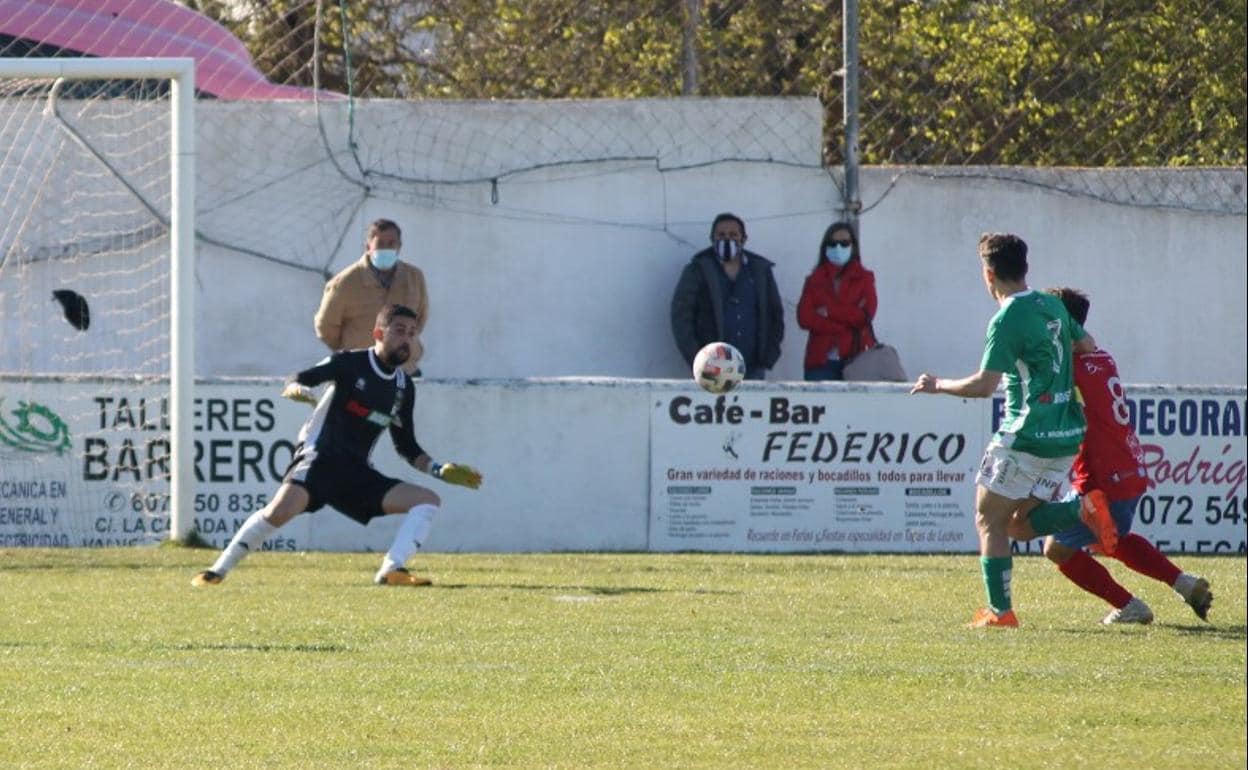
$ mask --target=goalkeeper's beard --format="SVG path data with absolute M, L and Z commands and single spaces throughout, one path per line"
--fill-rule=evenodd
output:
M 389 353 L 385 358 L 385 362 L 390 366 L 397 368 L 407 361 L 410 354 L 410 348 L 407 344 L 403 344 Z

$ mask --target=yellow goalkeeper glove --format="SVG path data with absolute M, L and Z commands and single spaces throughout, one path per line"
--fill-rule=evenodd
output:
M 284 398 L 313 405 L 318 402 L 312 389 L 295 382 L 286 384 L 281 394 Z
M 433 463 L 430 468 L 430 474 L 448 483 L 475 489 L 479 488 L 483 477 L 478 471 L 468 465 L 452 463 Z

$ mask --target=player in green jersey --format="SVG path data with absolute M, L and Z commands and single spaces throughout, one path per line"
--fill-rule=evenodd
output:
M 1011 517 L 1050 499 L 1068 474 L 1086 428 L 1081 407 L 1075 396 L 1071 352 L 1094 352 L 1096 342 L 1072 319 L 1061 301 L 1049 294 L 1033 291 L 1026 285 L 1027 247 L 1022 239 L 1012 234 L 982 234 L 978 247 L 985 285 L 1000 307 L 989 323 L 980 370 L 961 379 L 942 379 L 924 372 L 912 387 L 911 393 L 943 393 L 961 397 L 990 398 L 1004 377 L 1006 393 L 1005 413 L 999 429 L 986 448 L 977 476 L 976 525 L 979 537 L 981 570 L 989 605 L 975 614 L 970 627 L 1018 626 L 1010 595 L 1012 564 L 1008 528 Z M 1109 517 L 1108 510 L 1097 511 L 1094 500 L 1089 500 L 1084 518 Z

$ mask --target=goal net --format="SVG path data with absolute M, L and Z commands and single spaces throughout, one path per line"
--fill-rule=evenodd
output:
M 182 59 L 0 59 L 0 348 L 0 546 L 97 546 L 147 543 L 190 534 L 189 500 L 193 457 L 189 450 L 191 349 L 189 291 L 192 235 L 191 148 L 192 63 Z

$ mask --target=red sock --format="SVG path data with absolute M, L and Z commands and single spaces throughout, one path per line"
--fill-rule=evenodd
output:
M 1133 532 L 1120 538 L 1117 549 L 1113 556 L 1134 571 L 1164 583 L 1171 587 L 1182 571 L 1150 542 L 1145 538 Z
M 1084 551 L 1078 549 L 1068 561 L 1058 566 L 1060 571 L 1070 580 L 1084 590 L 1103 599 L 1114 607 L 1121 609 L 1131 600 L 1131 594 L 1113 579 L 1108 570 Z

